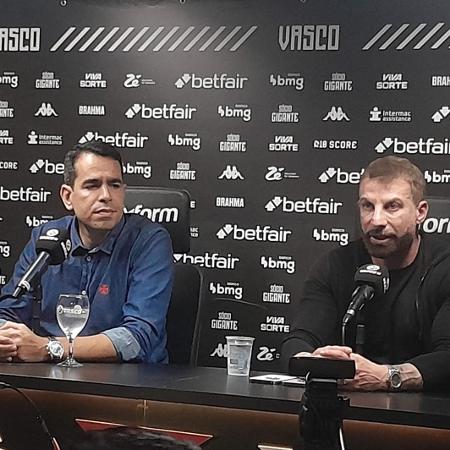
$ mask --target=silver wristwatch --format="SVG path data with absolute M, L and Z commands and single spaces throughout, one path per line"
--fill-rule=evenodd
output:
M 399 369 L 395 366 L 388 366 L 388 376 L 389 390 L 393 391 L 397 391 L 401 389 L 402 383 L 401 374 Z
M 64 353 L 64 348 L 62 344 L 55 338 L 53 337 L 48 337 L 48 342 L 46 346 L 47 351 L 53 363 L 54 362 L 59 362 L 63 359 Z

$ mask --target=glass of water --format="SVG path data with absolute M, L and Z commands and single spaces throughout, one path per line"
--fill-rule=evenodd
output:
M 85 326 L 89 316 L 89 308 L 90 306 L 88 296 L 81 294 L 61 294 L 57 303 L 56 314 L 58 325 L 64 333 L 68 340 L 69 344 L 69 350 L 67 358 L 62 362 L 57 365 L 67 367 L 79 367 L 83 365 L 74 359 L 73 354 L 74 341 L 75 339 Z

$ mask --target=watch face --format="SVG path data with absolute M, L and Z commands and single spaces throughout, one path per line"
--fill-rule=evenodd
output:
M 400 388 L 401 384 L 401 378 L 399 373 L 397 372 L 395 372 L 391 374 L 391 386 L 395 389 Z
M 64 349 L 62 345 L 59 341 L 53 340 L 51 340 L 48 344 L 48 349 L 52 357 L 60 359 L 62 358 L 64 353 Z

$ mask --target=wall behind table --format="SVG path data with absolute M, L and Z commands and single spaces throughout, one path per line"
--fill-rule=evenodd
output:
M 202 265 L 209 290 L 204 311 L 199 364 L 223 366 L 226 334 L 247 334 L 256 336 L 253 368 L 276 371 L 281 341 L 288 331 L 293 308 L 308 270 L 319 254 L 347 242 L 353 227 L 356 188 L 363 166 L 381 154 L 407 155 L 426 172 L 430 194 L 448 194 L 448 129 L 450 122 L 449 10 L 447 1 L 362 1 L 232 0 L 137 2 L 68 1 L 64 8 L 57 1 L 1 1 L 0 48 L 0 283 L 5 283 L 33 225 L 63 214 L 58 195 L 64 152 L 74 144 L 94 137 L 108 140 L 122 147 L 127 184 L 187 188 L 193 197 L 192 226 L 193 245 L 190 255 L 176 255 L 175 260 Z

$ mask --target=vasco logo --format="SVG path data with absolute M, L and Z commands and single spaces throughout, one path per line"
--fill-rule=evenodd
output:
M 14 72 L 8 71 L 4 71 L 2 75 L 0 75 L 0 85 L 8 85 L 12 88 L 17 88 L 19 83 L 19 76 Z
M 215 282 L 209 282 L 209 290 L 213 295 L 220 296 L 231 297 L 237 300 L 241 300 L 243 296 L 243 289 L 238 282 L 228 282 L 224 285 L 219 282 L 213 283 Z
M 78 114 L 81 116 L 85 115 L 94 116 L 104 116 L 106 113 L 106 109 L 104 105 L 79 105 L 78 108 Z
M 229 236 L 234 240 L 239 241 L 243 241 L 276 242 L 287 242 L 292 232 L 291 230 L 286 230 L 281 226 L 277 229 L 272 229 L 269 225 L 262 226 L 258 225 L 254 228 L 241 228 L 236 224 L 226 224 L 216 232 L 217 238 L 221 240 Z
M 34 28 L 0 28 L 0 51 L 7 52 L 36 52 L 40 50 L 40 35 L 41 33 L 40 28 L 32 27 Z
M 280 333 L 289 333 L 290 329 L 290 325 L 285 323 L 287 318 L 280 316 L 266 316 L 266 321 L 260 324 L 260 330 L 262 331 Z
M 376 82 L 375 86 L 377 90 L 404 90 L 408 89 L 408 81 L 403 80 L 403 73 L 383 73 L 381 80 Z
M 171 169 L 169 172 L 169 179 L 174 180 L 189 180 L 193 181 L 196 180 L 196 170 L 192 170 L 189 162 L 178 162 L 176 166 L 176 169 Z
M 218 177 L 218 179 L 235 180 L 243 180 L 244 178 L 240 171 L 238 170 L 237 166 L 233 165 L 234 166 L 228 165 L 226 167 Z
M 312 233 L 312 237 L 317 241 L 328 242 L 338 242 L 342 246 L 348 245 L 349 240 L 349 235 L 344 229 L 338 228 L 333 228 L 329 231 L 322 229 L 314 228 Z
M 169 119 L 176 120 L 188 120 L 192 119 L 194 114 L 198 109 L 194 107 L 191 107 L 187 104 L 183 106 L 179 106 L 175 104 L 165 104 L 155 107 L 148 106 L 143 103 L 139 104 L 136 103 L 128 108 L 124 115 L 129 119 L 133 119 L 137 114 L 141 119 L 165 120 Z
M 364 169 L 359 170 L 361 171 L 349 172 L 345 171 L 340 168 L 330 167 L 324 171 L 317 179 L 322 183 L 327 183 L 331 180 L 334 179 L 336 183 L 341 184 L 359 184 L 360 178 L 364 171 Z
M 262 301 L 269 303 L 290 304 L 291 302 L 291 295 L 289 292 L 285 292 L 285 288 L 283 285 L 271 284 L 269 292 L 263 292 Z
M 102 73 L 85 73 L 84 78 L 85 79 L 80 80 L 79 84 L 80 88 L 103 88 L 101 89 L 107 88 L 107 81 L 103 79 Z
M 251 116 L 252 112 L 248 105 L 239 105 L 237 104 L 233 107 L 226 105 L 219 105 L 217 111 L 220 117 L 225 118 L 236 118 L 241 119 L 245 122 L 251 121 Z
M 63 140 L 61 135 L 39 134 L 34 130 L 31 130 L 28 135 L 28 139 L 27 143 L 30 145 L 63 145 Z
M 335 107 L 337 106 L 332 106 L 330 110 L 322 119 L 324 121 L 330 121 L 328 120 L 335 121 L 341 121 L 345 120 L 346 121 L 350 121 L 349 117 L 347 115 L 343 110 L 341 106 Z
M 143 78 L 141 74 L 137 74 L 129 73 L 130 74 L 126 74 L 126 78 L 124 82 L 123 81 L 123 86 L 126 88 L 137 88 L 141 86 L 154 85 L 156 84 L 154 80 L 150 78 Z
M 216 199 L 215 206 L 218 207 L 239 208 L 244 208 L 245 206 L 245 199 L 242 197 L 225 197 L 217 196 Z
M 51 191 L 47 191 L 42 187 L 37 190 L 30 186 L 26 187 L 21 186 L 20 188 L 16 189 L 9 189 L 3 186 L 0 186 L 0 201 L 26 202 L 30 202 L 43 203 L 47 202 L 49 196 L 52 194 Z
M 103 142 L 107 143 L 123 148 L 144 148 L 146 142 L 149 138 L 148 136 L 142 135 L 138 132 L 134 135 L 132 135 L 127 132 L 117 132 L 112 135 L 103 135 L 96 131 L 95 132 L 89 131 L 84 135 L 80 138 L 78 142 L 82 144 L 88 142 L 92 140 L 100 140 Z
M 323 87 L 324 91 L 352 91 L 353 87 L 352 80 L 347 80 L 345 73 L 333 73 L 330 80 L 325 80 Z
M 280 354 L 275 347 L 260 346 L 259 348 L 259 352 L 257 353 L 256 358 L 258 361 L 262 361 L 266 362 L 273 361 L 280 358 Z
M 282 51 L 290 50 L 291 51 L 334 51 L 339 50 L 340 25 L 280 25 L 278 35 L 278 42 Z
M 2 100 L 0 102 L 0 118 L 13 118 L 14 116 L 14 110 L 11 106 L 10 108 L 8 101 Z
M 442 173 L 437 172 L 439 171 L 433 170 L 426 170 L 424 173 L 424 177 L 427 183 L 450 183 L 450 169 L 443 169 Z
M 393 153 L 400 154 L 406 153 L 409 154 L 425 154 L 450 155 L 450 150 L 449 139 L 444 138 L 443 142 L 435 141 L 435 138 L 426 138 L 428 139 L 421 138 L 417 141 L 401 141 L 400 139 L 387 137 L 385 138 L 376 145 L 375 149 L 377 153 L 383 153 L 392 148 Z
M 450 113 L 450 109 L 449 106 L 442 106 L 440 109 L 435 112 L 431 118 L 432 118 L 433 122 L 438 123 L 439 123 L 443 120 L 448 117 Z
M 271 119 L 272 123 L 299 123 L 299 113 L 294 111 L 292 105 L 279 105 L 277 112 L 271 112 Z
M 329 140 L 317 139 L 313 141 L 313 149 L 326 149 L 347 150 L 356 150 L 358 147 L 358 140 Z
M 54 72 L 42 72 L 41 77 L 40 79 L 36 79 L 35 82 L 35 88 L 38 89 L 59 89 L 60 87 L 60 79 L 55 78 L 55 76 Z
M 275 196 L 273 199 L 266 203 L 265 208 L 267 212 L 272 212 L 279 208 L 284 212 L 289 213 L 321 214 L 331 215 L 338 214 L 339 208 L 343 206 L 343 202 L 338 202 L 331 198 L 328 200 L 323 200 L 318 197 L 313 198 L 307 197 L 303 200 L 291 200 L 287 197 Z
M 0 161 L 0 170 L 18 170 L 19 166 L 18 161 Z
M 150 179 L 152 175 L 152 167 L 149 163 L 148 161 L 137 161 L 134 165 L 128 162 L 124 164 L 123 165 L 123 173 L 129 175 L 140 175 L 144 178 L 146 179 Z
M 292 136 L 278 135 L 274 136 L 274 140 L 271 144 L 270 142 L 268 148 L 269 151 L 286 152 L 298 152 L 299 148 L 298 144 L 294 142 L 294 137 Z
M 217 319 L 211 319 L 210 326 L 211 330 L 212 329 L 231 330 L 235 331 L 239 331 L 238 320 L 233 320 L 231 312 L 218 312 Z
M 33 228 L 48 222 L 48 221 L 53 220 L 54 217 L 49 215 L 43 215 L 39 218 L 35 216 L 31 216 L 27 215 L 25 219 L 26 224 L 29 228 Z
M 130 209 L 124 208 L 124 213 L 129 213 L 136 214 L 147 217 L 149 219 L 154 222 L 161 223 L 174 223 L 178 222 L 179 216 L 179 212 L 178 208 L 172 207 L 157 207 L 151 208 L 145 207 L 141 204 L 139 204 Z
M 225 256 L 222 256 L 217 253 L 211 253 L 207 252 L 203 255 L 179 254 L 174 254 L 174 262 L 180 262 L 184 264 L 192 264 L 207 268 L 215 268 L 220 269 L 233 270 L 236 268 L 236 264 L 240 261 L 240 257 L 235 257 L 229 253 Z
M 275 258 L 271 256 L 261 256 L 260 261 L 261 266 L 265 269 L 282 270 L 290 274 L 295 273 L 296 263 L 291 256 L 279 256 Z
M 297 179 L 300 177 L 294 172 L 287 172 L 284 168 L 280 167 L 273 166 L 269 166 L 265 175 L 265 180 L 270 181 L 280 181 L 284 179 Z
M 14 137 L 10 135 L 10 130 L 4 129 L 0 129 L 0 145 L 13 145 L 14 143 Z
M 9 257 L 10 255 L 11 249 L 10 244 L 6 241 L 0 241 L 0 255 L 5 258 Z
M 35 174 L 43 169 L 44 173 L 49 174 L 64 174 L 64 163 L 56 163 L 52 162 L 47 159 L 39 159 L 29 167 L 29 171 L 34 174 Z
M 381 110 L 376 106 L 369 112 L 369 121 L 374 122 L 411 122 L 412 119 L 410 111 L 399 111 L 385 110 Z
M 219 74 L 214 74 L 209 77 L 202 77 L 193 73 L 191 74 L 185 73 L 174 83 L 177 88 L 180 89 L 187 86 L 193 89 L 230 89 L 232 90 L 244 88 L 244 84 L 248 81 L 248 77 L 242 77 L 239 73 L 232 77 L 225 73 Z
M 172 134 L 172 133 L 168 135 L 168 142 L 171 146 L 184 147 L 189 147 L 194 150 L 200 150 L 201 146 L 201 139 L 197 133 L 186 133 L 182 136 L 178 134 Z
M 42 102 L 40 107 L 38 109 L 34 115 L 38 117 L 38 116 L 45 117 L 52 117 L 50 116 L 58 117 L 58 115 L 50 102 L 44 103 L 46 102 Z
M 285 76 L 278 74 L 270 74 L 269 78 L 269 82 L 272 86 L 277 87 L 294 87 L 298 91 L 303 90 L 304 86 L 304 78 L 298 73 L 289 73 Z
M 227 134 L 227 141 L 221 141 L 219 144 L 219 150 L 222 152 L 245 152 L 247 149 L 247 141 L 241 141 L 241 138 L 239 134 Z

